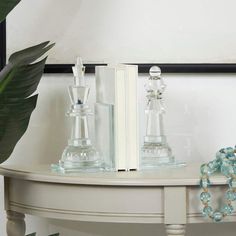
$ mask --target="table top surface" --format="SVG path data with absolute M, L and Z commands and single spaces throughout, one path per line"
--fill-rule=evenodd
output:
M 66 184 L 91 185 L 120 186 L 192 186 L 199 185 L 200 167 L 201 163 L 188 163 L 185 167 L 175 168 L 165 168 L 157 170 L 141 171 L 117 172 L 108 172 L 65 174 L 52 172 L 49 165 L 33 165 L 29 166 L 11 165 L 0 165 L 0 174 L 4 176 L 19 179 L 35 181 Z M 226 178 L 220 174 L 216 174 L 211 177 L 211 183 L 214 185 L 222 185 L 226 184 Z

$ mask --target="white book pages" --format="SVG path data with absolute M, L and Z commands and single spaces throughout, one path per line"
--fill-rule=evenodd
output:
M 124 68 L 118 67 L 115 71 L 115 108 L 114 106 L 115 114 L 114 118 L 115 130 L 115 142 L 116 162 L 116 166 L 117 170 L 127 170 L 128 166 L 127 167 L 126 148 L 127 141 L 126 132 L 126 97 L 125 76 L 125 72 Z
M 126 146 L 127 144 L 126 153 L 128 169 L 131 170 L 137 170 L 139 166 L 139 124 L 138 119 L 139 117 L 137 99 L 137 87 L 138 71 L 138 67 L 134 65 L 129 65 L 131 66 L 126 66 L 126 120 L 126 128 L 127 132 L 126 133 L 127 141 Z

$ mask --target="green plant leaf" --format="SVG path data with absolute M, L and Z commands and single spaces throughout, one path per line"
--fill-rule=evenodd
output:
M 1 93 L 3 89 L 2 90 L 3 85 L 5 87 L 6 82 L 7 81 L 3 82 L 5 80 L 9 81 L 7 83 L 11 81 L 14 70 L 17 67 L 28 65 L 32 63 L 45 54 L 48 50 L 52 48 L 55 44 L 47 45 L 49 44 L 48 40 L 47 42 L 42 43 L 26 49 L 16 52 L 10 56 L 9 61 L 9 62 L 0 73 L 0 93 Z M 11 78 L 8 77 L 10 76 Z
M 8 79 L 6 79 L 6 85 L 4 85 L 0 83 L 0 100 L 4 99 L 13 98 L 25 98 L 29 96 L 34 92 L 35 92 L 40 81 L 41 77 L 43 73 L 46 60 L 46 58 L 39 62 L 32 64 L 15 68 L 13 72 L 9 74 Z
M 54 44 L 48 45 L 49 43 L 49 41 L 42 43 L 25 49 L 14 53 L 10 56 L 9 61 L 11 64 L 19 66 L 29 64 L 33 62 L 43 55 L 50 49 L 54 46 Z
M 21 0 L 0 0 L 0 22 L 4 20 L 8 14 L 20 1 Z
M 17 101 L 13 100 L 13 101 L 8 100 L 8 101 L 4 103 L 0 103 L 0 163 L 6 160 L 10 155 L 19 139 L 20 139 L 27 129 L 31 114 L 34 109 L 36 105 L 37 99 L 37 94 L 31 97 L 26 99 L 18 99 Z
M 40 44 L 20 51 L 15 53 L 9 58 L 9 62 L 0 73 L 0 163 L 4 162 L 11 154 L 15 146 L 27 129 L 32 111 L 34 110 L 37 102 L 37 95 L 30 97 L 36 90 L 43 73 L 45 64 L 47 57 L 37 62 L 34 62 L 37 60 L 55 44 L 48 45 L 50 42 L 45 42 Z

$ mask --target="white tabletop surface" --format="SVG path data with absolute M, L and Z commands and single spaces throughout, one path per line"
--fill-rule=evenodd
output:
M 87 185 L 101 185 L 124 186 L 190 186 L 199 185 L 200 167 L 201 163 L 190 163 L 186 165 L 188 166 L 177 168 L 164 168 L 160 170 L 139 171 L 119 172 L 106 172 L 88 173 L 66 174 L 62 174 L 56 173 L 51 171 L 50 165 L 33 165 L 29 166 L 11 165 L 0 165 L 0 174 L 8 177 L 27 180 L 47 182 L 60 183 L 74 184 Z M 216 174 L 211 177 L 211 182 L 215 185 L 221 185 L 226 184 L 226 179 L 223 175 Z

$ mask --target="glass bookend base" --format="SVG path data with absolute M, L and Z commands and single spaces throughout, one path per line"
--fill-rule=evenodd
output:
M 62 173 L 69 173 L 88 172 L 95 172 L 106 171 L 107 169 L 102 159 L 97 151 L 90 145 L 82 145 L 78 146 L 68 145 L 65 149 L 62 155 L 62 157 L 58 164 L 52 164 L 51 167 L 52 171 L 54 171 Z
M 166 142 L 158 142 L 160 143 L 152 142 L 145 142 L 143 147 L 142 148 L 141 158 L 140 165 L 140 169 L 143 170 L 148 169 L 146 170 L 153 169 L 172 168 L 176 168 L 181 167 L 187 165 L 183 162 L 177 162 L 172 154 L 172 150 Z
M 155 161 L 157 162 L 153 161 L 152 162 L 144 161 L 146 162 L 141 162 L 140 169 L 141 170 L 155 170 L 167 168 L 178 168 L 186 166 L 186 163 L 185 162 L 181 162 L 175 161 L 163 163 L 164 162 Z
M 93 163 L 89 163 L 85 162 L 81 163 L 75 165 L 74 163 L 65 163 L 61 161 L 60 160 L 58 164 L 53 164 L 51 165 L 51 169 L 53 172 L 62 173 L 82 173 L 80 172 L 84 173 L 99 172 L 108 171 L 108 170 L 102 162 Z

